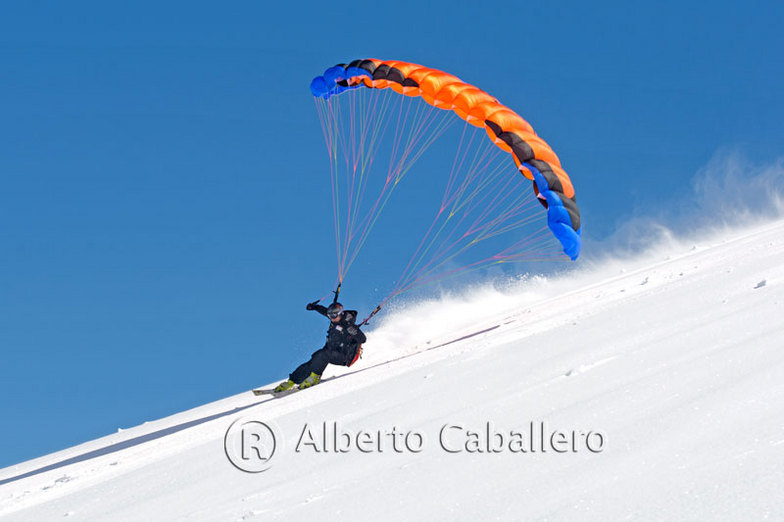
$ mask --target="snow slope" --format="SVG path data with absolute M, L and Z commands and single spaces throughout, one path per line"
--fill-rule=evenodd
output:
M 727 232 L 703 244 L 673 244 L 638 259 L 610 260 L 554 280 L 529 280 L 503 292 L 486 289 L 432 303 L 422 303 L 392 314 L 371 333 L 364 359 L 350 369 L 327 369 L 327 380 L 316 388 L 275 400 L 244 393 L 0 471 L 0 519 L 21 521 L 68 520 L 369 520 L 784 520 L 784 220 L 739 231 Z M 279 438 L 268 471 L 245 473 L 229 463 L 223 444 L 227 429 L 236 421 L 264 421 Z M 346 453 L 336 452 L 330 437 L 321 442 L 322 426 L 355 439 Z M 370 440 L 370 451 L 360 451 L 357 435 Z M 489 428 L 491 453 L 483 438 Z

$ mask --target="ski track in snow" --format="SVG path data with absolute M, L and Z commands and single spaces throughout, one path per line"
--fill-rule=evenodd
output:
M 292 520 L 314 517 L 330 520 L 402 519 L 469 520 L 784 520 L 784 295 L 784 220 L 724 235 L 696 246 L 679 245 L 635 259 L 613 260 L 550 281 L 532 281 L 504 294 L 487 288 L 467 298 L 415 305 L 389 316 L 370 332 L 364 358 L 352 368 L 329 368 L 321 385 L 277 400 L 244 393 L 0 470 L 0 517 L 4 520 Z M 530 422 L 545 422 L 554 429 L 602 432 L 607 441 L 601 453 L 448 453 L 438 446 L 439 429 L 445 424 L 457 424 L 481 431 L 489 422 L 501 432 L 522 429 Z M 422 453 L 295 452 L 303 427 L 336 421 L 347 432 L 403 430 L 424 433 L 427 443 Z M 271 424 L 282 436 L 280 453 L 270 470 L 257 474 L 244 474 L 233 467 L 224 455 L 223 438 L 231 422 L 248 416 Z

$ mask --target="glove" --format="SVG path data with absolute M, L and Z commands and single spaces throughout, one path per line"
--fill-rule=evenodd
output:
M 309 310 L 314 310 L 317 304 L 318 304 L 318 300 L 314 302 L 308 303 L 306 306 L 306 310 L 311 311 Z

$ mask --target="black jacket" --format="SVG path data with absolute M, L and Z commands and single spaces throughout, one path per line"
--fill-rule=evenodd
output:
M 357 346 L 360 345 L 366 341 L 366 336 L 355 323 L 357 316 L 357 311 L 345 309 L 338 323 L 330 321 L 325 348 L 332 350 L 339 351 L 346 354 L 353 354 Z M 316 304 L 311 308 L 322 315 L 327 316 L 327 308 L 321 305 Z

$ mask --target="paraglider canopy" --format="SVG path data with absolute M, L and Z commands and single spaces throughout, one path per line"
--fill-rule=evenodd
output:
M 451 168 L 444 168 L 445 192 L 435 219 L 388 298 L 414 287 L 460 271 L 498 263 L 523 260 L 533 255 L 544 256 L 544 240 L 539 232 L 526 235 L 522 228 L 529 225 L 531 208 L 545 209 L 547 229 L 569 259 L 578 259 L 581 245 L 581 222 L 574 187 L 555 152 L 520 115 L 481 89 L 445 72 L 408 62 L 361 59 L 330 67 L 311 81 L 310 88 L 316 102 L 330 157 L 331 173 L 340 283 L 373 228 L 390 195 L 424 150 L 458 120 L 465 124 Z M 475 261 L 453 266 L 468 248 L 503 235 L 508 236 L 506 245 L 494 254 Z M 388 132 L 394 132 L 391 158 L 386 173 L 374 166 L 380 139 Z M 361 210 L 371 176 L 381 180 L 378 198 Z M 469 129 L 484 130 L 483 146 Z M 371 99 L 355 96 L 359 92 L 379 93 Z M 529 179 L 528 190 L 520 186 L 520 179 Z M 519 174 L 516 180 L 510 170 Z

